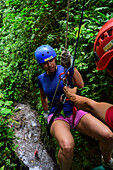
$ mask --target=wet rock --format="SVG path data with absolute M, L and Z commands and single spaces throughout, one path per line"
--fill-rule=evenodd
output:
M 14 120 L 13 125 L 15 132 L 15 136 L 17 137 L 17 141 L 15 141 L 15 144 L 18 144 L 18 146 L 16 150 L 18 156 L 29 169 L 30 170 L 52 170 L 56 169 L 55 170 L 59 169 L 45 148 L 40 138 L 41 130 L 41 126 L 38 122 L 36 115 L 38 116 L 37 112 L 31 109 L 29 105 L 21 104 L 17 104 L 15 108 L 19 109 L 19 111 L 14 114 Z M 34 153 L 37 148 L 38 152 L 38 155 L 36 156 L 35 157 Z

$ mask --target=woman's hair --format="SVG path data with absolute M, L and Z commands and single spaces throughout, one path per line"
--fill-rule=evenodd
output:
M 109 63 L 107 67 L 105 67 L 113 72 L 113 58 L 112 58 Z

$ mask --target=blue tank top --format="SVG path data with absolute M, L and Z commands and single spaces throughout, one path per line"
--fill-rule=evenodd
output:
M 49 101 L 51 102 L 53 98 L 57 85 L 59 81 L 59 76 L 63 71 L 64 73 L 64 67 L 60 66 L 62 65 L 57 65 L 57 69 L 55 73 L 51 75 L 48 75 L 46 72 L 41 74 L 41 75 L 38 76 L 38 88 L 43 88 L 44 91 Z M 73 112 L 73 104 L 74 106 L 73 102 L 70 101 L 66 101 L 63 107 L 63 109 L 65 116 L 68 116 L 72 114 Z M 64 95 L 63 86 L 64 88 L 63 81 L 60 81 L 60 83 L 56 94 L 55 99 L 59 99 L 60 98 L 63 93 Z M 56 108 L 57 107 L 52 107 L 50 110 L 50 114 L 53 113 L 54 113 L 54 112 Z

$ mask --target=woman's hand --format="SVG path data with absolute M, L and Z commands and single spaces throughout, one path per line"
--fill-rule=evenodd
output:
M 65 85 L 63 89 L 64 91 L 64 92 L 68 98 L 70 100 L 74 102 L 76 99 L 77 87 L 75 87 L 72 89 L 66 86 Z

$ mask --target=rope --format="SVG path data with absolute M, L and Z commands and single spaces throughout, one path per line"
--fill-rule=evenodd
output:
M 78 31 L 77 41 L 76 41 L 76 48 L 75 49 L 74 57 L 72 62 L 72 66 L 65 72 L 65 74 L 62 76 L 63 79 L 66 75 L 71 70 L 71 68 L 73 68 L 74 67 L 74 61 L 75 61 L 76 53 L 77 52 L 78 40 L 79 40 L 79 34 L 80 34 L 81 25 L 82 25 L 83 11 L 84 11 L 85 0 L 83 0 L 82 12 L 81 12 L 81 20 L 80 20 L 80 24 L 79 24 L 79 31 Z M 66 38 L 68 38 L 66 37 Z M 66 35 L 67 36 L 67 35 Z M 66 41 L 67 41 L 67 40 Z
M 73 63 L 72 67 L 74 67 L 74 63 L 76 55 L 78 43 L 80 31 L 82 23 L 83 14 L 85 2 L 85 0 L 83 0 L 83 5 L 82 9 L 81 18 L 79 26 L 78 36 L 77 37 L 76 46 L 74 56 Z
M 85 2 L 85 0 L 83 0 L 83 4 L 81 16 L 81 20 L 80 21 L 78 34 L 77 38 L 75 51 L 73 61 L 72 67 L 67 70 L 67 72 L 73 67 L 74 67 L 74 63 L 76 55 L 78 43 L 80 31 L 82 23 L 83 14 Z M 70 1 L 68 0 L 68 4 L 67 9 L 68 7 L 67 11 L 68 9 L 67 14 L 67 20 L 66 33 L 65 47 L 67 50 L 67 42 L 68 28 L 69 12 Z M 53 103 L 58 89 L 58 88 L 61 80 L 60 78 L 59 81 L 55 90 L 55 91 L 51 104 L 51 108 Z M 65 67 L 64 69 L 64 73 L 65 73 L 64 76 L 68 73 L 66 73 L 65 72 Z
M 67 19 L 66 32 L 66 36 L 65 45 L 65 49 L 67 49 L 67 40 L 68 32 L 68 28 L 69 14 L 69 10 L 70 4 L 70 0 L 67 0 Z M 55 90 L 55 91 L 54 95 L 52 99 L 51 106 L 51 108 L 54 101 L 58 88 L 61 80 L 59 78 L 59 81 Z M 64 69 L 64 74 L 65 72 L 65 67 Z
M 70 0 L 68 0 L 67 5 L 68 3 L 67 8 L 67 19 L 66 32 L 66 36 L 65 45 L 65 49 L 67 49 L 67 41 L 68 31 L 68 27 L 69 15 L 69 10 L 70 4 Z
M 67 51 L 67 41 L 68 31 L 68 27 L 69 15 L 69 10 L 70 4 L 70 0 L 67 0 L 67 20 L 66 31 L 65 44 L 65 48 Z M 64 74 L 65 72 L 65 66 L 64 68 Z M 67 78 L 66 81 L 67 83 Z

